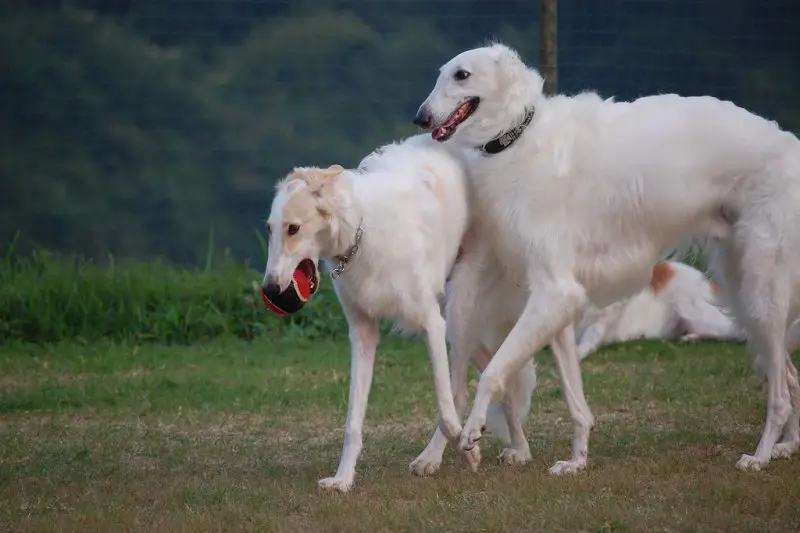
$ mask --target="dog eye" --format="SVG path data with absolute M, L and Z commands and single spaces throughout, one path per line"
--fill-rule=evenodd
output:
M 299 231 L 300 227 L 299 225 L 295 224 L 289 224 L 287 228 L 287 234 L 290 236 L 294 235 Z
M 458 69 L 454 74 L 454 79 L 458 81 L 462 81 L 467 79 L 471 74 L 467 71 L 462 69 Z

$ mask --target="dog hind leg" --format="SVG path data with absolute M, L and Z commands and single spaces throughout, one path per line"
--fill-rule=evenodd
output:
M 588 457 L 588 450 L 589 436 L 595 421 L 584 395 L 578 356 L 574 340 L 574 334 L 572 326 L 567 326 L 556 336 L 551 344 L 563 385 L 565 399 L 570 412 L 573 424 L 573 436 L 572 451 L 570 459 L 565 461 L 557 461 L 549 470 L 552 475 L 561 475 L 567 473 L 574 473 L 585 469 Z
M 478 335 L 480 318 L 475 311 L 474 302 L 479 301 L 479 283 L 482 277 L 481 258 L 477 253 L 470 253 L 453 268 L 446 305 L 448 335 L 451 340 L 450 359 L 451 365 L 450 385 L 455 407 L 460 419 L 466 407 L 468 397 L 467 382 L 469 365 L 479 346 Z M 433 474 L 439 470 L 448 440 L 438 423 L 432 438 L 421 454 L 411 462 L 409 467 L 412 474 L 423 476 Z M 472 471 L 476 471 L 480 460 L 480 449 L 476 448 L 466 452 L 459 450 L 462 462 Z
M 446 438 L 456 441 L 461 431 L 460 417 L 458 416 L 451 385 L 446 338 L 446 325 L 445 320 L 440 313 L 438 303 L 434 301 L 429 307 L 424 327 L 426 342 L 432 366 L 439 414 L 439 425 Z
M 448 441 L 439 424 L 437 424 L 432 438 L 421 454 L 410 463 L 409 468 L 412 474 L 419 476 L 425 476 L 434 474 L 440 469 L 443 457 Z M 467 380 L 470 357 L 457 357 L 453 359 L 451 369 L 451 384 L 456 409 L 459 414 L 463 413 L 467 403 Z M 475 470 L 480 460 L 480 451 L 478 450 L 461 458 L 469 469 Z
M 535 366 L 532 361 L 528 361 L 520 372 L 513 377 L 514 381 L 513 385 L 506 393 L 501 405 L 509 435 L 509 446 L 501 451 L 499 458 L 502 463 L 512 465 L 518 465 L 525 464 L 531 461 L 532 457 L 529 444 L 525 435 L 522 425 L 530 406 L 531 396 L 536 383 L 536 373 Z M 491 429 L 493 412 L 489 410 L 487 417 L 487 426 Z
M 790 353 L 786 353 L 786 360 L 789 392 L 792 410 L 784 428 L 783 438 L 775 446 L 772 453 L 772 458 L 788 457 L 800 451 L 800 385 L 797 370 L 792 361 Z
M 767 465 L 772 456 L 777 442 L 793 410 L 790 390 L 796 390 L 797 379 L 792 380 L 785 343 L 786 327 L 790 303 L 789 276 L 782 270 L 779 259 L 780 251 L 770 233 L 764 232 L 764 220 L 756 220 L 742 226 L 741 234 L 737 236 L 742 254 L 737 260 L 730 256 L 728 263 L 735 266 L 738 289 L 736 296 L 736 307 L 745 327 L 750 351 L 755 358 L 761 358 L 767 379 L 767 410 L 762 435 L 754 454 L 743 454 L 737 463 L 737 468 L 758 471 Z

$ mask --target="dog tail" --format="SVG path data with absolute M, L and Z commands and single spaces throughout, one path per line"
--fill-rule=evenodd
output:
M 530 359 L 515 377 L 512 393 L 515 400 L 517 417 L 521 424 L 525 424 L 530 411 L 533 393 L 536 387 L 537 378 L 535 364 Z M 493 437 L 498 438 L 506 447 L 511 445 L 510 429 L 506 420 L 502 403 L 491 403 L 487 412 L 487 419 L 486 424 Z

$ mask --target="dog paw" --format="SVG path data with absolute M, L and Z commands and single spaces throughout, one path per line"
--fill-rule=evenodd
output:
M 789 441 L 785 441 L 778 443 L 774 446 L 772 454 L 772 458 L 787 458 L 796 453 L 800 450 L 800 440 L 793 440 Z
M 328 491 L 337 491 L 343 493 L 349 492 L 353 485 L 353 480 L 349 479 L 334 477 L 327 478 L 321 479 L 318 482 L 318 488 Z
M 477 472 L 481 459 L 481 452 L 479 444 L 474 444 L 472 448 L 466 451 L 461 451 L 459 455 L 462 463 L 466 468 L 472 472 Z
M 690 333 L 683 336 L 678 339 L 682 342 L 692 342 L 700 340 L 700 335 L 694 333 Z
M 474 427 L 467 425 L 463 429 L 459 443 L 459 448 L 465 452 L 470 450 L 477 445 L 478 441 L 480 441 L 483 435 L 483 428 Z
M 428 476 L 436 473 L 441 468 L 442 456 L 434 457 L 433 454 L 429 454 L 424 451 L 417 458 L 410 463 L 409 467 L 411 474 L 418 476 Z
M 520 450 L 513 448 L 504 448 L 499 456 L 499 459 L 502 464 L 511 465 L 523 465 L 528 463 L 533 459 L 529 450 Z
M 756 471 L 760 471 L 769 461 L 751 455 L 743 454 L 740 458 L 738 462 L 736 463 L 736 467 L 742 470 Z
M 585 469 L 586 465 L 586 459 L 579 460 L 557 461 L 549 470 L 550 475 L 559 476 L 567 474 L 574 474 Z

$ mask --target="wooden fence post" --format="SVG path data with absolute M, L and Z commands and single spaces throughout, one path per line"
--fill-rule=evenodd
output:
M 557 54 L 558 45 L 557 36 L 557 4 L 558 0 L 540 0 L 540 72 L 545 79 L 544 88 L 544 93 L 548 95 L 556 94 L 558 87 L 558 77 Z

